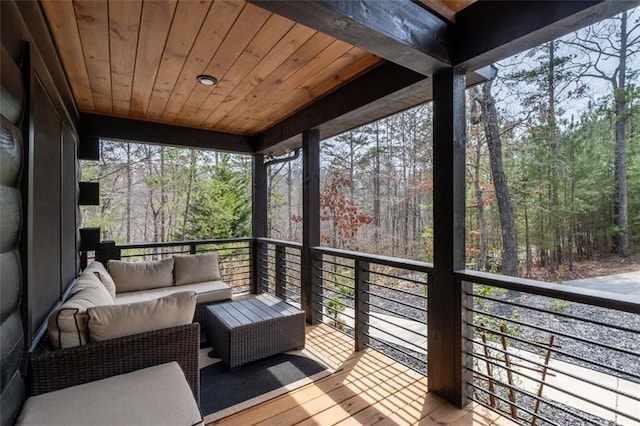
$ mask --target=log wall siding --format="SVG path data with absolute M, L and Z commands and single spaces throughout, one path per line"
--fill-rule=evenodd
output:
M 20 192 L 20 180 L 23 164 L 23 149 L 21 132 L 19 127 L 22 115 L 23 97 L 23 86 L 20 70 L 3 46 L 2 49 L 1 91 L 0 116 L 1 123 L 0 130 L 0 405 L 1 409 L 0 424 L 12 424 L 18 413 L 25 397 L 25 383 L 19 368 L 24 346 L 24 337 L 20 309 L 20 300 L 23 282 L 20 249 L 20 233 L 22 225 L 22 206 Z

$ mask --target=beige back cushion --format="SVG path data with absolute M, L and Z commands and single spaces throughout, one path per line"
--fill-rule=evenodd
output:
M 87 274 L 92 274 L 99 279 L 101 283 L 105 286 L 113 298 L 115 298 L 116 292 L 116 287 L 114 282 L 112 278 L 102 263 L 98 261 L 94 261 L 86 267 L 82 272 L 81 277 Z
M 91 341 L 100 341 L 179 325 L 190 324 L 193 320 L 197 299 L 195 291 L 189 292 L 180 292 L 157 299 L 121 305 L 115 305 L 90 308 L 87 312 L 89 317 L 88 326 Z
M 202 282 L 217 281 L 221 280 L 218 262 L 218 254 L 215 252 L 200 254 L 174 256 L 175 274 L 175 285 L 182 285 Z
M 115 283 L 117 293 L 136 291 L 157 288 L 173 286 L 173 271 L 174 261 L 172 257 L 168 257 L 157 261 L 136 262 L 132 262 L 112 260 L 108 261 L 108 270 Z
M 108 291 L 105 287 L 95 276 L 88 275 L 78 279 L 78 281 L 72 290 L 69 299 L 57 310 L 52 313 L 48 319 L 48 333 L 52 346 L 57 349 L 71 347 L 86 344 L 88 340 L 87 321 L 87 309 L 96 306 L 113 304 L 113 299 Z

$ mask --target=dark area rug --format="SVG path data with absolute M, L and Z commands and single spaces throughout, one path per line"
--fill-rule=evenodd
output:
M 229 415 L 283 394 L 320 378 L 325 377 L 336 370 L 335 366 L 318 358 L 318 354 L 305 350 L 280 354 L 271 357 L 229 370 L 220 361 L 200 369 L 200 408 L 206 423 Z M 215 356 L 214 352 L 209 356 Z

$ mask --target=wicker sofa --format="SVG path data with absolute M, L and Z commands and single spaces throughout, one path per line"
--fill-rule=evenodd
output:
M 200 344 L 200 326 L 197 312 L 201 312 L 203 306 L 215 301 L 231 299 L 231 288 L 220 280 L 216 253 L 192 255 L 147 262 L 131 262 L 109 261 L 109 272 L 100 262 L 94 262 L 82 271 L 63 306 L 50 313 L 48 321 L 48 338 L 43 338 L 29 357 L 30 383 L 30 395 L 37 395 L 173 361 L 177 362 L 184 373 L 195 398 L 199 400 L 198 352 Z

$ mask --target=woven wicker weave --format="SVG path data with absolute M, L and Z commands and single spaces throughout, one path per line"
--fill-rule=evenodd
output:
M 181 367 L 197 401 L 199 404 L 199 383 L 198 354 L 200 343 L 200 327 L 198 323 L 179 326 L 112 339 L 75 347 L 55 350 L 48 349 L 48 339 L 43 339 L 37 350 L 31 354 L 29 361 L 30 395 L 36 395 L 109 377 L 173 361 L 177 362 Z
M 269 295 L 262 295 L 255 298 L 211 305 L 205 310 L 205 332 L 209 341 L 227 367 L 231 368 L 286 351 L 303 348 L 305 344 L 305 323 L 304 312 L 285 303 Z

